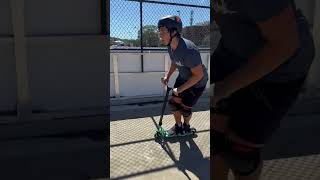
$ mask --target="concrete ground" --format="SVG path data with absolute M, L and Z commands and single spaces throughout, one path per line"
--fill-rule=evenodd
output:
M 111 162 L 110 167 L 111 179 L 131 179 L 129 180 L 148 179 L 160 180 L 169 179 L 181 180 L 188 179 L 198 179 L 203 180 L 210 179 L 209 163 L 210 159 L 209 104 L 208 97 L 201 98 L 195 109 L 192 124 L 198 131 L 197 136 L 166 141 L 163 143 L 158 143 L 153 136 L 156 130 L 156 124 L 159 120 L 161 105 L 161 98 L 150 101 L 143 99 L 141 104 L 137 101 L 133 103 L 114 104 L 111 107 L 110 140 L 110 158 Z M 320 180 L 320 143 L 317 143 L 320 136 L 320 98 L 314 98 L 302 97 L 292 109 L 283 122 L 281 127 L 275 134 L 263 153 L 265 161 L 264 167 L 261 180 L 285 180 L 289 179 L 302 180 Z M 174 120 L 167 110 L 163 120 L 163 126 L 168 129 L 174 124 Z M 232 179 L 231 173 L 229 178 Z
M 159 119 L 162 98 L 144 99 L 119 103 L 112 102 L 110 119 L 110 150 L 107 146 L 108 132 L 78 132 L 54 134 L 39 136 L 21 137 L 14 139 L 8 139 L 2 138 L 0 142 L 0 179 L 53 179 L 58 180 L 106 179 L 102 174 L 110 170 L 111 179 L 152 179 L 156 180 L 167 179 L 181 180 L 186 179 L 209 179 L 210 144 L 209 127 L 209 102 L 207 97 L 203 97 L 196 107 L 192 124 L 198 131 L 197 136 L 174 139 L 160 143 L 156 141 L 153 136 L 156 130 L 156 124 Z M 276 132 L 271 141 L 267 145 L 263 153 L 265 163 L 261 180 L 320 180 L 320 143 L 318 143 L 320 136 L 320 97 L 302 97 L 283 121 L 281 128 Z M 172 116 L 166 111 L 163 121 L 163 127 L 168 128 L 174 124 Z M 106 164 L 109 152 L 111 164 Z M 69 126 L 77 125 L 70 122 Z

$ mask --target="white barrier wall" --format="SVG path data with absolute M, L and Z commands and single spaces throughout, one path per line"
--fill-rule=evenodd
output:
M 26 59 L 27 71 L 26 79 L 28 87 L 19 86 L 29 91 L 26 96 L 30 97 L 30 102 L 26 106 L 26 111 L 41 112 L 52 112 L 56 111 L 65 112 L 73 111 L 75 117 L 80 110 L 97 109 L 99 112 L 106 109 L 106 101 L 108 88 L 106 71 L 108 54 L 106 50 L 107 46 L 107 38 L 101 32 L 101 1 L 83 0 L 57 0 L 53 1 L 33 0 L 24 1 L 24 5 L 18 4 L 12 5 L 13 0 L 0 1 L 0 84 L 0 116 L 14 115 L 19 110 L 17 107 L 19 100 L 17 91 L 19 88 L 17 81 L 17 72 L 16 67 L 21 65 L 16 63 L 16 52 L 15 45 L 22 41 L 14 41 L 18 35 L 14 33 L 13 24 L 24 24 L 24 31 L 20 32 L 25 39 L 25 44 L 21 43 L 20 48 L 25 49 L 26 53 L 24 59 Z M 23 12 L 22 16 L 17 16 L 13 19 L 14 9 L 18 12 Z
M 141 72 L 141 53 L 137 52 L 115 52 L 111 51 L 110 58 L 110 97 L 126 97 L 149 96 L 156 96 L 163 95 L 163 88 L 160 81 L 161 77 L 163 77 L 168 70 L 171 62 L 169 56 L 165 51 L 161 52 L 152 52 L 144 53 L 143 60 L 144 72 Z M 207 68 L 210 60 L 210 55 L 209 51 L 201 51 L 201 56 L 203 63 Z M 170 85 L 172 86 L 177 75 L 177 73 L 175 73 L 170 80 Z
M 105 98 L 108 97 L 106 92 L 107 86 L 105 75 L 106 58 L 107 54 L 105 50 L 105 38 L 98 35 L 96 36 L 87 36 L 47 37 L 29 38 L 27 45 L 28 49 L 29 77 L 30 89 L 32 100 L 32 106 L 33 110 L 44 111 L 66 111 L 70 110 L 102 108 L 106 106 Z

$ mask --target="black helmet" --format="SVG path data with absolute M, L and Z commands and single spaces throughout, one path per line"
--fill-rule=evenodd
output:
M 162 27 L 166 27 L 169 31 L 169 32 L 173 32 L 173 30 L 176 30 L 180 35 L 182 31 L 182 22 L 179 16 L 171 15 L 167 15 L 169 16 L 162 17 L 158 22 L 158 28 Z

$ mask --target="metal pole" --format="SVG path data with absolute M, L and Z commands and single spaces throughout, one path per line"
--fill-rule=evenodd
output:
M 109 15 L 107 18 L 107 12 L 110 12 L 107 9 L 107 1 L 105 0 L 101 0 L 101 34 L 105 35 L 109 35 L 110 33 L 108 31 L 109 28 L 107 28 L 107 25 L 109 25 Z
M 14 37 L 14 52 L 16 64 L 17 91 L 17 112 L 18 120 L 28 120 L 31 116 L 32 111 L 31 104 L 31 98 L 29 92 L 28 75 L 26 46 L 24 22 L 24 0 L 11 0 L 12 17 L 12 21 Z
M 142 4 L 143 0 L 140 0 L 140 31 L 141 29 L 140 33 L 140 37 L 141 49 L 141 72 L 144 72 L 144 67 L 143 52 L 143 12 L 142 8 L 143 8 Z
M 319 86 L 320 80 L 320 68 L 319 70 L 320 64 L 320 2 L 319 0 L 315 0 L 314 14 L 313 31 L 315 45 L 316 51 L 316 56 L 314 60 L 313 67 L 312 71 L 313 69 L 312 76 L 314 85 L 315 87 L 316 85 L 315 90 L 318 91 L 320 90 L 320 84 Z

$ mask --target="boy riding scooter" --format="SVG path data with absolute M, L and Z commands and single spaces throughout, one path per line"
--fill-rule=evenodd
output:
M 171 62 L 170 68 L 168 74 L 166 75 L 161 80 L 164 85 L 167 85 L 172 74 L 178 69 L 179 73 L 172 90 L 172 97 L 169 101 L 169 105 L 172 113 L 175 119 L 175 124 L 168 132 L 173 135 L 181 135 L 186 133 L 190 133 L 190 122 L 192 115 L 192 108 L 204 91 L 208 80 L 208 75 L 206 67 L 202 63 L 200 54 L 195 44 L 189 40 L 181 37 L 182 27 L 182 20 L 177 16 L 169 15 L 171 16 L 166 16 L 160 19 L 158 23 L 158 28 L 160 35 L 160 39 L 163 44 L 168 46 L 168 52 L 170 56 Z M 182 115 L 184 121 L 182 124 Z

